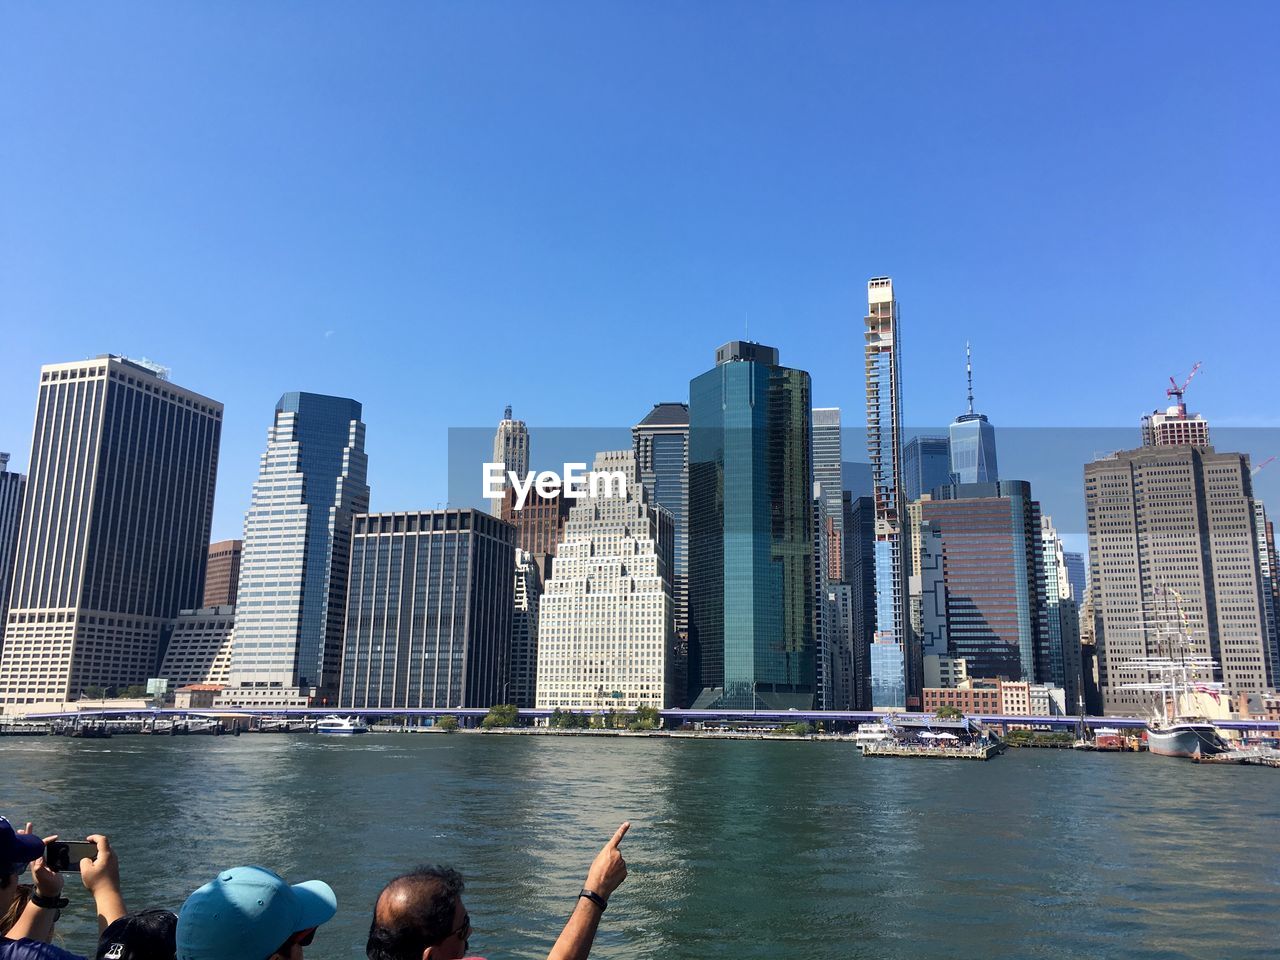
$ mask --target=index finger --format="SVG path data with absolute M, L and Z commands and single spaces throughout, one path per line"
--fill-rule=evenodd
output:
M 628 821 L 622 823 L 606 846 L 615 848 L 618 846 L 630 828 L 630 822 Z

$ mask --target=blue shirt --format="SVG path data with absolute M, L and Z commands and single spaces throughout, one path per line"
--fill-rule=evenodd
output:
M 25 938 L 17 940 L 0 938 L 0 960 L 84 960 L 84 959 L 61 948 L 50 944 Z

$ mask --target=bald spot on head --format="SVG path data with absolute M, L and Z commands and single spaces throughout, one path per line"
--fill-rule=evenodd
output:
M 423 950 L 444 940 L 456 929 L 455 916 L 464 886 L 462 876 L 448 867 L 426 866 L 395 878 L 386 885 L 376 901 L 367 954 L 372 958 L 420 957 Z

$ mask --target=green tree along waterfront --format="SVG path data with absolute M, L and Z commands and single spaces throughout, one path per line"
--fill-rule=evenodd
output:
M 120 852 L 129 907 L 174 906 L 222 866 L 259 862 L 292 877 L 322 877 L 337 890 L 340 910 L 307 951 L 308 960 L 361 959 L 373 898 L 386 878 L 421 861 L 453 863 L 467 875 L 473 954 L 495 958 L 545 958 L 600 838 L 628 818 L 629 880 L 614 898 L 592 956 L 606 960 L 732 960 L 778 954 L 817 960 L 1058 960 L 1062 958 L 1270 958 L 1279 939 L 1280 806 L 1274 769 L 1202 766 L 1147 756 L 1014 749 L 993 763 L 864 761 L 849 744 L 787 739 L 752 741 L 373 734 L 356 739 L 272 734 L 214 738 L 15 738 L 0 741 L 4 814 L 70 838 L 101 828 Z M 96 928 L 86 897 L 77 894 L 59 927 L 69 948 L 87 950 Z

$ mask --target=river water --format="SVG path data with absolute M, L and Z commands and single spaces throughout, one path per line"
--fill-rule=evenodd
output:
M 1280 770 L 1213 766 L 1148 756 L 1017 749 L 990 762 L 862 759 L 850 743 L 380 734 L 348 739 L 291 734 L 226 738 L 0 739 L 0 814 L 70 838 L 108 832 L 120 854 L 129 907 L 179 907 L 186 894 L 226 866 L 259 862 L 294 880 L 324 878 L 338 893 L 340 914 L 318 934 L 308 958 L 361 958 L 373 900 L 385 879 L 420 862 L 448 862 L 464 872 L 474 932 L 470 951 L 492 958 L 544 958 L 570 909 L 591 858 L 623 818 L 634 824 L 623 845 L 631 876 L 611 902 L 592 957 L 709 960 L 790 955 L 813 960 L 979 958 L 1251 958 L 1280 954 Z M 59 925 L 65 947 L 90 954 L 96 931 L 84 889 L 74 886 L 74 905 Z

